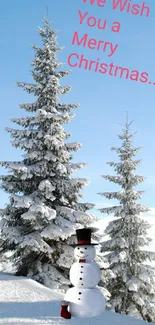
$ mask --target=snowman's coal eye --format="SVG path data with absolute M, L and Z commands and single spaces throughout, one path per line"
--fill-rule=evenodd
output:
M 79 250 L 81 248 L 78 247 L 77 249 Z
M 85 251 L 87 248 L 88 247 L 85 247 Z

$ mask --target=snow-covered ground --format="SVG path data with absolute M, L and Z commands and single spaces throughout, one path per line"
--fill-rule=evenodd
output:
M 39 284 L 32 280 L 21 277 L 16 277 L 6 274 L 0 273 L 0 324 L 17 325 L 44 325 L 48 324 L 55 325 L 100 325 L 143 325 L 147 323 L 127 316 L 117 314 L 109 311 L 105 311 L 103 315 L 99 317 L 78 319 L 77 318 L 73 318 L 69 320 L 62 319 L 59 315 L 60 315 L 60 304 L 63 297 L 62 295 L 43 286 Z

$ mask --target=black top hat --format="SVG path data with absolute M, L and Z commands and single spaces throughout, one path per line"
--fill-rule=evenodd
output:
M 77 229 L 76 231 L 77 239 L 78 243 L 74 246 L 87 245 L 99 245 L 96 243 L 91 243 L 91 237 L 92 229 L 90 228 L 84 228 L 82 229 Z

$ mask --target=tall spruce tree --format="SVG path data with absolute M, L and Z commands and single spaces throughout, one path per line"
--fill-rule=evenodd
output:
M 109 240 L 102 243 L 102 250 L 105 254 L 105 257 L 109 263 L 109 269 L 104 271 L 107 283 L 103 283 L 111 295 L 110 302 L 112 310 L 124 314 L 129 314 L 147 321 L 155 321 L 155 307 L 154 303 L 155 297 L 155 272 L 148 262 L 155 258 L 155 253 L 147 251 L 145 246 L 149 244 L 150 240 L 147 235 L 147 231 L 150 225 L 141 218 L 140 213 L 148 211 L 148 208 L 135 202 L 141 198 L 143 192 L 136 190 L 137 184 L 144 182 L 144 177 L 136 175 L 135 171 L 141 160 L 134 159 L 140 148 L 134 148 L 132 142 L 133 138 L 135 134 L 130 133 L 130 125 L 132 124 L 127 121 L 122 133 L 119 138 L 122 142 L 121 147 L 112 147 L 111 150 L 115 150 L 119 158 L 119 162 L 108 162 L 108 165 L 113 166 L 116 176 L 103 176 L 104 179 L 114 183 L 121 187 L 121 191 L 98 193 L 108 199 L 115 199 L 119 201 L 119 205 L 100 209 L 101 213 L 114 214 L 114 220 L 110 222 L 105 230 L 105 234 L 109 236 Z M 110 276 L 107 275 L 110 270 Z
M 29 103 L 21 104 L 20 107 L 30 113 L 29 117 L 11 119 L 13 122 L 20 126 L 20 129 L 7 129 L 13 138 L 12 145 L 25 151 L 22 161 L 14 162 L 1 162 L 1 165 L 8 169 L 11 174 L 1 177 L 1 187 L 10 194 L 10 198 L 9 203 L 3 211 L 1 239 L 1 254 L 9 250 L 13 251 L 12 258 L 16 263 L 17 275 L 27 275 L 42 283 L 53 288 L 62 288 L 62 285 L 68 284 L 68 270 L 72 262 L 73 249 L 70 245 L 75 241 L 75 229 L 86 226 L 94 221 L 95 218 L 85 212 L 94 206 L 90 204 L 79 203 L 81 196 L 80 191 L 89 182 L 85 179 L 71 177 L 71 174 L 79 168 L 82 168 L 85 164 L 72 162 L 72 156 L 74 152 L 80 149 L 80 144 L 68 142 L 71 133 L 65 132 L 62 125 L 69 122 L 74 116 L 70 112 L 79 105 L 60 103 L 60 96 L 69 92 L 72 87 L 60 86 L 60 80 L 70 72 L 60 70 L 62 63 L 58 62 L 57 57 L 57 52 L 63 49 L 58 47 L 55 32 L 51 29 L 49 20 L 44 18 L 44 26 L 39 31 L 43 43 L 43 47 L 33 46 L 35 53 L 35 57 L 32 63 L 32 75 L 34 80 L 34 84 L 19 82 L 17 84 L 29 93 L 34 95 L 36 99 L 34 103 Z

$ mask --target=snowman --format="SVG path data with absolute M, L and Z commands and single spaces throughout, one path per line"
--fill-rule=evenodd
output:
M 99 316 L 104 312 L 105 308 L 105 299 L 103 295 L 100 290 L 96 287 L 99 282 L 101 277 L 101 273 L 99 265 L 94 261 L 96 255 L 96 251 L 94 246 L 98 244 L 91 243 L 91 228 L 85 228 L 76 230 L 78 244 L 74 246 L 74 255 L 76 262 L 71 266 L 70 273 L 70 279 L 72 286 L 66 293 L 64 300 L 61 304 L 61 317 L 68 319 L 72 317 L 88 317 Z

